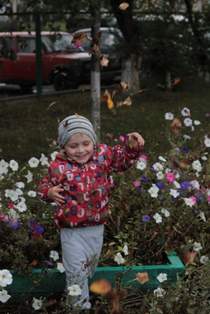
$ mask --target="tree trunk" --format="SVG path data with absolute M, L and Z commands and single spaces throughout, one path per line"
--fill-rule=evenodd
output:
M 122 69 L 121 80 L 122 82 L 126 82 L 128 85 L 129 90 L 133 91 L 134 92 L 139 90 L 140 88 L 140 70 L 142 58 L 138 55 L 132 54 L 127 58 L 122 61 Z
M 101 127 L 100 118 L 101 88 L 100 62 L 100 0 L 96 0 L 98 1 L 95 1 L 93 6 L 90 5 L 92 16 L 92 48 L 91 71 L 91 118 L 93 125 L 94 128 L 98 138 L 99 141 L 100 139 L 100 129 Z
M 142 54 L 141 43 L 138 24 L 133 17 L 133 12 L 134 0 L 129 0 L 125 1 L 130 5 L 126 10 L 119 10 L 119 6 L 122 2 L 122 0 L 109 0 L 114 14 L 117 20 L 119 28 L 122 32 L 126 44 L 125 55 L 124 60 L 122 66 L 122 73 L 121 77 L 122 81 L 128 82 L 128 87 L 134 92 L 138 91 L 140 87 L 140 70 L 142 59 Z

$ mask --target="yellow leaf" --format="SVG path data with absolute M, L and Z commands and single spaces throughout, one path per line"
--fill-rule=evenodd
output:
M 143 284 L 149 281 L 149 276 L 148 272 L 140 272 L 136 274 L 136 280 L 142 284 Z
M 90 285 L 90 291 L 94 293 L 102 295 L 106 295 L 108 293 L 112 290 L 112 287 L 109 281 L 105 279 L 99 279 L 95 281 Z

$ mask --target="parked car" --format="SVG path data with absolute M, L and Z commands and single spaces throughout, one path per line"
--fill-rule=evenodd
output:
M 89 53 L 79 51 L 79 53 L 71 46 L 72 36 L 71 34 L 63 32 L 56 33 L 52 32 L 41 32 L 42 50 L 42 78 L 44 84 L 53 84 L 56 90 L 64 89 L 67 87 L 77 87 L 80 82 L 80 75 L 81 63 L 90 61 L 90 57 Z M 10 84 L 19 84 L 24 91 L 32 89 L 32 87 L 35 83 L 36 79 L 36 55 L 35 32 L 5 32 L 0 34 L 0 82 Z
M 82 83 L 90 83 L 91 56 L 90 51 L 91 40 L 90 35 L 90 29 L 82 29 L 72 34 L 65 32 L 41 32 L 42 50 L 42 76 L 43 84 L 53 84 L 56 90 L 60 90 L 68 88 L 75 88 Z M 5 32 L 0 34 L 0 82 L 8 84 L 18 84 L 23 91 L 30 91 L 35 84 L 36 80 L 36 49 L 35 32 Z M 119 34 L 116 29 L 106 28 L 101 28 L 101 49 L 103 54 L 109 57 L 109 63 L 107 67 L 103 67 L 101 73 L 102 81 L 108 81 L 120 75 L 121 69 L 121 65 L 120 58 L 117 56 L 115 48 L 119 42 Z M 79 47 L 74 43 L 74 36 L 80 32 L 88 34 Z

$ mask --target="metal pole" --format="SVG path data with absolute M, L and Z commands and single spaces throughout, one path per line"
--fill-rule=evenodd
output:
M 36 70 L 36 93 L 38 96 L 42 94 L 42 50 L 41 31 L 41 20 L 40 13 L 35 13 L 35 22 L 36 40 L 36 64 L 35 62 Z

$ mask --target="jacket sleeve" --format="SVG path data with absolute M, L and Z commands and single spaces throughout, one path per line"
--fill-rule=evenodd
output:
M 44 201 L 49 202 L 53 202 L 52 200 L 48 198 L 48 192 L 50 188 L 59 184 L 59 182 L 55 175 L 53 175 L 54 170 L 54 166 L 50 165 L 48 169 L 48 174 L 43 177 L 38 184 L 38 196 Z
M 142 151 L 141 147 L 135 148 L 130 148 L 128 145 L 127 141 L 123 142 L 125 143 L 119 145 L 119 144 L 112 147 L 108 146 L 107 151 L 107 158 L 110 172 L 114 171 L 115 172 L 121 172 L 126 170 L 132 166 L 139 157 L 142 152 Z

